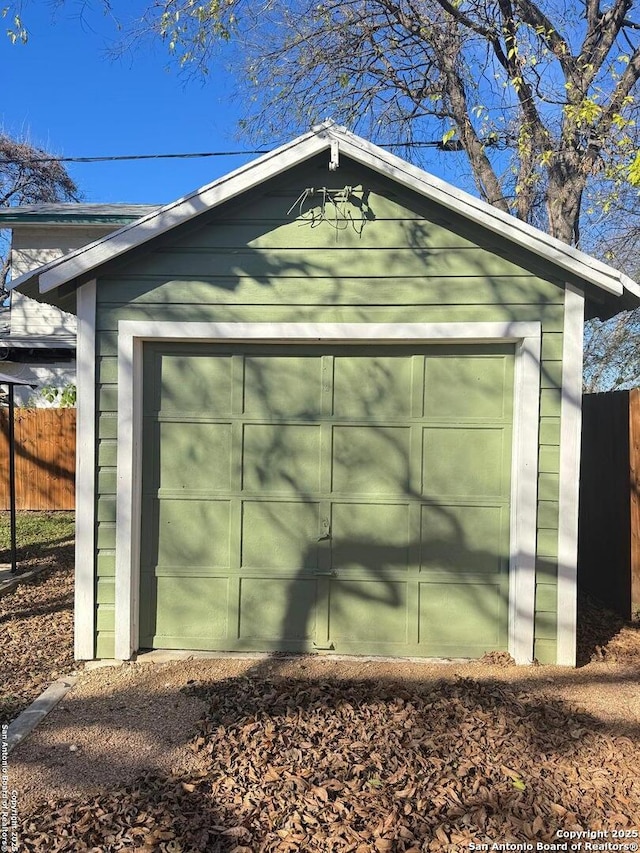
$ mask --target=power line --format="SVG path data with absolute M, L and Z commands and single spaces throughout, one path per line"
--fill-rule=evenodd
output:
M 249 150 L 243 151 L 198 152 L 188 153 L 143 154 L 133 155 L 118 155 L 87 157 L 27 157 L 18 159 L 8 158 L 0 158 L 0 164 L 5 163 L 27 162 L 32 163 L 86 163 L 165 159 L 186 159 L 227 156 L 238 156 L 269 153 L 265 150 Z
M 123 155 L 113 155 L 82 157 L 78 156 L 60 157 L 51 156 L 14 158 L 0 157 L 0 165 L 20 163 L 88 163 L 151 160 L 170 159 L 189 159 L 219 157 L 259 155 L 270 153 L 271 149 L 254 149 L 252 150 L 201 152 L 149 154 Z M 382 143 L 378 147 L 385 148 L 413 148 L 434 147 L 444 151 L 454 151 L 461 150 L 460 143 L 455 140 L 451 140 L 445 143 L 438 141 Z

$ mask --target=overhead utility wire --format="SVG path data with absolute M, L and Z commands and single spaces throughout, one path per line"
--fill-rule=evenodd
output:
M 270 153 L 271 149 L 257 149 L 253 150 L 180 153 L 99 156 L 91 157 L 54 157 L 56 156 L 13 158 L 0 157 L 0 164 L 29 162 L 30 163 L 85 163 L 146 160 L 169 159 L 188 159 L 214 157 L 231 156 L 260 155 Z M 435 147 L 445 151 L 454 151 L 461 150 L 461 145 L 456 139 L 445 142 L 439 141 L 388 143 L 380 144 L 379 147 L 386 148 L 406 148 Z

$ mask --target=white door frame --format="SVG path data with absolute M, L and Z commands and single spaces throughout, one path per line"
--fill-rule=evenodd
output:
M 509 652 L 519 664 L 532 662 L 534 638 L 539 408 L 541 341 L 540 322 L 453 323 L 285 323 L 118 321 L 118 428 L 115 608 L 115 656 L 127 660 L 138 650 L 139 636 L 142 416 L 142 352 L 144 342 L 324 344 L 328 343 L 353 344 L 450 344 L 515 343 L 514 416 L 511 485 L 509 586 Z

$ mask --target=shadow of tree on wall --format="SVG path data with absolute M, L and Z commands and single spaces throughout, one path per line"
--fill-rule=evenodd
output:
M 426 594 L 430 570 L 440 571 L 438 593 L 449 579 L 456 581 L 459 596 L 487 589 L 486 595 L 471 603 L 473 628 L 464 631 L 468 642 L 487 643 L 477 653 L 505 647 L 508 550 L 504 535 L 508 520 L 501 456 L 494 474 L 481 459 L 481 475 L 496 481 L 493 498 L 455 498 L 469 486 L 450 483 L 446 490 L 454 496 L 449 507 L 419 486 L 423 474 L 409 458 L 409 428 L 396 418 L 375 419 L 375 407 L 385 395 L 386 383 L 354 389 L 353 399 L 361 409 L 357 417 L 332 419 L 331 424 L 356 434 L 356 439 L 333 443 L 333 475 L 344 479 L 343 487 L 319 486 L 318 457 L 321 438 L 311 441 L 296 438 L 300 431 L 315 435 L 318 413 L 303 409 L 288 416 L 275 410 L 268 381 L 250 385 L 262 404 L 260 415 L 245 421 L 242 485 L 230 488 L 242 505 L 243 538 L 237 558 L 240 583 L 253 583 L 258 590 L 245 604 L 236 638 L 230 625 L 230 647 L 268 649 L 297 651 L 337 648 L 319 625 L 321 609 L 332 608 L 323 618 L 339 625 L 344 641 L 358 609 L 357 642 L 388 641 L 391 654 L 417 646 L 407 638 L 408 584 L 422 582 Z M 180 568 L 175 568 L 171 599 L 163 600 L 164 618 L 181 625 L 189 636 L 189 609 L 199 605 L 188 592 L 197 566 L 202 566 L 202 577 L 213 556 L 226 553 L 214 544 L 229 539 L 227 514 L 218 523 L 198 517 L 204 501 L 223 502 L 229 498 L 223 485 L 206 493 L 207 450 L 194 440 L 184 422 L 162 421 L 178 432 L 169 451 L 162 452 L 161 432 L 154 432 L 153 453 L 149 452 L 145 493 L 149 498 L 164 488 L 165 498 L 148 503 L 144 566 L 183 564 L 190 577 L 180 581 Z M 276 353 L 282 398 L 288 361 L 281 348 L 247 347 L 246 361 Z M 190 357 L 183 347 L 172 354 L 172 370 L 188 370 Z M 161 517 L 163 499 L 173 508 L 181 499 L 180 488 L 191 496 L 180 504 L 182 515 Z M 378 359 L 369 352 L 365 357 L 369 365 L 383 367 L 393 356 Z M 479 625 L 489 629 L 490 637 L 470 638 Z M 423 535 L 413 538 L 409 528 L 421 525 Z M 496 528 L 489 532 L 478 528 L 479 519 Z M 194 422 L 199 432 L 203 415 L 197 413 Z M 422 448 L 422 422 L 418 418 L 419 440 Z M 249 438 L 257 425 L 260 440 Z M 211 577 L 220 576 L 220 570 L 208 568 Z M 470 541 L 470 530 L 475 530 L 477 542 Z M 496 550 L 481 548 L 489 540 Z M 221 625 L 227 616 L 217 609 Z M 410 513 L 423 513 L 410 523 Z M 272 621 L 282 612 L 279 627 Z M 366 612 L 375 603 L 383 607 Z M 490 516 L 483 518 L 486 502 Z M 438 619 L 444 630 L 446 616 Z M 332 347 L 331 353 L 347 351 Z M 219 451 L 224 459 L 230 450 Z M 261 579 L 266 570 L 269 583 Z
M 247 677 L 191 686 L 204 705 L 199 725 L 183 733 L 201 764 L 200 773 L 162 777 L 148 764 L 149 773 L 126 787 L 92 794 L 40 809 L 23 824 L 23 838 L 35 849 L 51 849 L 50 838 L 68 838 L 67 850 L 78 849 L 78 841 L 99 848 L 138 838 L 158 847 L 242 853 L 258 850 L 385 851 L 405 853 L 487 840 L 552 840 L 557 829 L 632 826 L 640 805 L 635 768 L 630 767 L 640 738 L 637 723 L 608 725 L 544 693 L 546 674 L 513 679 L 510 687 L 467 677 L 451 684 L 423 677 L 416 683 L 272 677 L 287 665 L 277 660 L 249 666 Z M 151 292 L 156 284 L 140 279 L 130 316 L 158 318 L 170 302 L 167 290 L 190 283 L 210 289 L 210 303 L 205 309 L 195 298 L 181 307 L 181 319 L 247 320 L 249 303 L 260 321 L 413 320 L 430 317 L 428 305 L 389 305 L 389 287 L 396 287 L 395 270 L 403 270 L 406 253 L 389 248 L 383 268 L 355 293 L 347 281 L 363 258 L 354 254 L 343 278 L 302 249 L 285 261 L 248 247 L 231 248 L 203 262 L 204 272 L 188 278 L 179 256 L 160 258 L 144 275 L 165 276 L 165 303 Z M 423 550 L 436 556 L 442 571 L 453 577 L 460 566 L 497 565 L 507 554 L 469 536 L 459 516 L 443 502 L 428 503 L 439 516 L 439 533 L 385 543 L 367 535 L 331 536 L 346 591 L 368 611 L 381 600 L 392 615 L 404 606 L 397 590 Z M 88 762 L 71 767 L 64 742 L 48 769 L 52 779 L 60 781 L 72 771 L 80 788 L 91 788 L 90 764 L 108 763 L 116 778 L 130 779 L 134 757 L 126 736 L 115 750 L 110 726 L 164 745 L 158 719 L 136 714 L 135 688 L 116 689 L 106 698 L 107 714 L 96 714 L 96 701 L 68 699 L 64 716 L 54 716 L 34 736 L 36 745 L 46 746 L 46 731 L 68 731 L 70 712 L 97 727 Z M 335 570 L 320 559 L 324 540 L 310 545 L 301 539 L 280 592 L 281 617 L 275 616 L 275 646 L 306 648 L 314 610 L 331 591 L 303 600 L 297 593 L 300 583 L 329 584 L 333 577 L 315 578 L 319 572 Z M 295 460 L 285 430 L 273 429 L 252 460 L 256 478 L 266 485 L 276 477 L 292 502 L 311 507 L 319 490 L 308 483 L 300 455 Z M 384 427 L 372 425 L 373 461 L 401 484 L 387 503 L 421 501 L 425 495 L 408 479 L 399 478 L 396 463 L 407 451 Z M 195 562 L 229 532 L 216 524 L 201 528 L 196 543 L 187 543 L 191 576 L 181 576 L 171 606 L 176 617 L 190 620 Z M 453 265 L 458 245 L 436 253 L 420 244 L 421 232 L 415 230 L 414 259 L 426 290 L 442 271 L 441 258 Z M 495 292 L 491 316 L 516 321 L 523 317 L 519 305 L 504 300 L 504 282 L 480 262 L 476 271 Z M 278 424 L 271 387 L 264 376 L 253 384 L 263 404 L 265 420 Z M 292 539 L 293 520 L 266 508 L 274 540 Z M 113 354 L 116 310 L 101 308 L 104 351 Z M 477 319 L 476 313 L 438 298 L 441 319 Z M 315 279 L 322 291 L 321 304 L 300 304 L 306 278 Z M 253 290 L 245 297 L 248 279 L 276 295 L 278 305 L 260 306 Z M 203 465 L 198 448 L 190 447 L 177 466 Z M 635 680 L 635 675 L 599 671 L 601 683 Z M 555 560 L 543 558 L 538 565 L 539 575 L 555 579 Z M 145 562 L 157 563 L 155 538 L 143 541 Z M 370 414 L 386 394 L 383 383 L 366 399 Z M 488 620 L 495 615 L 477 595 L 471 606 Z M 253 619 L 259 629 L 266 598 L 257 596 Z M 367 592 L 356 573 L 378 582 L 375 595 Z M 543 376 L 552 387 L 559 375 L 543 368 Z M 179 698 L 167 688 L 162 699 L 175 704 Z M 184 546 L 175 527 L 174 554 Z M 250 223 L 254 238 L 269 229 Z M 33 752 L 15 758 L 28 764 Z M 444 295 L 448 281 L 436 284 Z M 302 408 L 300 420 L 314 413 Z

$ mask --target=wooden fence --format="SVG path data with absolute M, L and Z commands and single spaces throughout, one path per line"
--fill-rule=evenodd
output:
M 579 522 L 579 585 L 582 591 L 594 595 L 627 619 L 640 608 L 640 388 L 627 391 L 583 395 L 583 419 Z
M 76 410 L 68 408 L 58 409 L 30 409 L 16 408 L 15 417 L 16 508 L 26 510 L 71 510 L 75 508 L 75 464 Z M 9 509 L 9 460 L 8 411 L 4 407 L 0 412 L 0 509 Z

